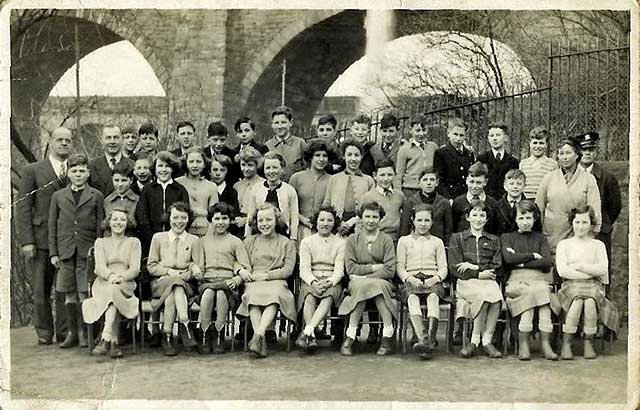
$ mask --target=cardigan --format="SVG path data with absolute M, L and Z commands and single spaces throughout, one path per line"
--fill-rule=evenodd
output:
M 436 192 L 432 201 L 428 198 L 421 191 L 406 199 L 404 209 L 402 214 L 399 235 L 404 236 L 408 235 L 412 232 L 413 228 L 412 216 L 416 206 L 422 203 L 430 203 L 432 206 L 432 225 L 430 230 L 430 234 L 439 238 L 445 243 L 445 245 L 449 243 L 450 237 L 453 231 L 453 223 L 451 206 L 448 200 Z
M 200 239 L 196 242 L 193 256 L 194 261 L 199 267 L 202 273 L 204 279 L 213 278 L 232 278 L 238 284 L 242 283 L 241 277 L 237 276 L 239 271 L 243 269 L 251 272 L 251 267 L 248 254 L 244 245 L 240 239 L 228 233 L 224 235 L 208 234 Z
M 86 184 L 78 202 L 75 201 L 70 185 L 53 194 L 49 210 L 48 225 L 49 251 L 50 256 L 58 256 L 62 260 L 71 258 L 77 250 L 77 256 L 86 258 L 89 250 L 93 246 L 95 240 L 102 235 L 102 223 L 104 219 L 104 198 L 101 192 Z
M 184 231 L 180 242 L 173 236 L 172 231 L 154 233 L 151 243 L 147 265 L 148 270 L 151 275 L 156 277 L 169 275 L 169 269 L 185 271 L 189 272 L 184 279 L 188 281 L 193 271 L 198 268 L 193 259 L 193 253 L 199 237 Z
M 308 169 L 306 170 L 297 172 L 290 177 L 289 184 L 297 191 L 299 206 L 299 213 L 308 218 L 312 218 L 322 205 L 326 194 L 326 189 L 331 175 L 324 173 L 317 175 L 312 171 Z
M 362 203 L 362 196 L 367 192 L 375 187 L 375 183 L 372 177 L 363 174 L 355 175 L 348 174 L 344 171 L 330 177 L 327 186 L 323 206 L 333 206 L 339 217 L 343 217 L 347 185 L 350 176 L 354 192 L 354 198 L 356 205 L 356 210 Z
M 244 178 L 235 183 L 233 187 L 237 193 L 237 198 L 239 205 L 239 210 L 241 215 L 246 215 L 247 211 L 246 196 L 246 191 L 258 184 L 262 184 L 266 181 L 262 176 L 257 175 L 250 180 Z
M 346 241 L 344 258 L 346 271 L 349 276 L 365 276 L 369 278 L 375 278 L 391 280 L 395 276 L 396 260 L 395 251 L 391 237 L 383 232 L 379 231 L 376 238 L 371 245 L 371 250 L 367 245 L 367 240 L 364 232 L 357 232 L 351 235 Z M 379 271 L 373 271 L 371 266 L 375 264 L 383 264 L 383 269 Z
M 403 188 L 418 189 L 420 188 L 419 178 L 422 171 L 433 166 L 435 151 L 439 148 L 434 142 L 428 141 L 424 141 L 424 150 L 415 139 L 411 139 L 408 144 L 404 144 L 398 151 L 396 163 L 396 175 L 394 183 L 394 187 L 397 189 Z
M 558 163 L 554 159 L 544 156 L 537 158 L 531 156 L 520 161 L 519 168 L 521 170 L 526 174 L 526 179 L 524 193 L 528 199 L 535 199 L 539 186 L 543 178 L 552 171 L 558 169 Z
M 294 188 L 286 182 L 282 182 L 279 188 L 276 189 L 278 201 L 278 205 L 285 223 L 289 231 L 289 237 L 294 240 L 297 239 L 299 220 L 298 196 Z M 255 215 L 258 206 L 265 203 L 269 189 L 265 186 L 266 182 L 262 184 L 256 184 L 246 192 L 247 217 L 251 218 Z M 245 230 L 245 236 L 251 235 L 251 227 L 246 223 Z
M 253 273 L 267 273 L 267 280 L 284 280 L 291 276 L 295 265 L 296 257 L 296 249 L 295 244 L 284 236 L 277 234 L 267 237 L 261 234 L 251 235 L 244 239 L 244 244 L 248 253 Z
M 109 276 L 112 272 L 120 274 L 125 281 L 134 281 L 138 276 L 140 271 L 141 253 L 141 246 L 140 242 L 137 238 L 129 237 L 125 237 L 118 242 L 112 238 L 100 238 L 96 239 L 94 247 L 95 257 L 95 274 L 103 279 L 108 280 Z
M 344 274 L 344 258 L 345 240 L 339 236 L 333 234 L 328 237 L 324 237 L 317 233 L 303 239 L 300 244 L 300 279 L 309 285 L 315 280 L 320 279 L 329 279 L 334 287 L 340 282 Z
M 399 278 L 404 282 L 410 277 L 420 272 L 427 274 L 437 274 L 442 282 L 447 276 L 448 268 L 444 243 L 441 239 L 431 235 L 424 236 L 412 234 L 400 238 L 398 242 L 396 270 Z
M 452 234 L 451 241 L 448 250 L 449 269 L 453 276 L 463 280 L 474 278 L 478 278 L 481 271 L 488 270 L 493 270 L 496 275 L 496 282 L 502 275 L 502 256 L 499 237 L 485 232 L 478 238 L 473 235 L 469 229 L 464 231 Z M 464 272 L 457 272 L 457 265 L 463 262 L 468 262 L 479 266 L 479 270 L 467 270 Z
M 552 251 L 561 240 L 571 236 L 572 227 L 567 219 L 571 209 L 584 205 L 588 205 L 592 207 L 595 213 L 595 218 L 592 222 L 594 226 L 594 233 L 599 232 L 602 220 L 601 213 L 601 200 L 599 191 L 595 177 L 585 170 L 578 165 L 568 184 L 561 169 L 555 170 L 545 176 L 540 185 L 535 201 L 543 216 L 543 232 L 548 238 Z
M 540 270 L 538 271 L 546 272 L 553 267 L 553 260 L 548 243 L 544 235 L 539 232 L 532 231 L 528 232 L 517 232 L 505 233 L 500 238 L 506 276 L 509 274 L 512 269 L 522 268 Z M 535 259 L 533 253 L 537 253 L 541 255 L 542 259 Z M 521 264 L 524 266 L 516 266 Z

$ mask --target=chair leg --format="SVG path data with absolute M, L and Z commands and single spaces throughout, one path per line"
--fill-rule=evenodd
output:
M 404 309 L 402 309 L 402 316 L 401 320 L 402 326 L 401 332 L 399 332 L 400 338 L 400 345 L 402 349 L 402 354 L 407 354 L 408 346 L 407 347 L 408 341 L 407 343 L 408 331 L 408 322 L 407 324 L 408 319 L 407 315 L 404 314 Z
M 134 320 L 130 320 L 129 323 L 131 326 L 131 335 L 132 339 L 133 349 L 134 354 L 137 353 L 136 337 L 136 319 L 132 319 Z
M 288 354 L 291 350 L 291 339 L 290 334 L 292 325 L 289 320 L 290 319 L 284 318 L 286 328 L 287 348 L 287 352 Z
M 244 321 L 244 339 L 244 351 L 247 352 L 248 350 L 248 335 L 247 337 L 248 330 L 249 318 L 245 318 Z
M 93 347 L 93 332 L 92 325 L 94 325 L 90 323 L 85 325 L 86 326 L 88 347 L 88 351 L 91 356 L 94 345 Z
M 447 332 L 446 341 L 446 346 L 447 352 L 453 353 L 453 334 L 455 323 L 455 313 L 453 307 L 453 305 L 449 305 L 448 310 L 448 315 L 446 331 Z

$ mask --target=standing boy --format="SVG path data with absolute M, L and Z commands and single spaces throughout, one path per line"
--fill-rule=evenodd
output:
M 171 151 L 175 156 L 179 158 L 183 157 L 185 153 L 188 149 L 192 147 L 195 139 L 195 127 L 191 122 L 187 121 L 182 121 L 177 124 L 176 129 L 176 135 L 178 142 L 178 147 L 172 151 Z
M 488 178 L 487 185 L 485 190 L 488 195 L 494 198 L 502 198 L 505 193 L 503 186 L 505 174 L 512 169 L 518 169 L 519 165 L 519 160 L 506 151 L 506 144 L 508 137 L 508 126 L 502 122 L 490 123 L 487 138 L 491 149 L 478 157 L 478 161 L 487 165 L 488 169 Z
M 372 176 L 375 169 L 374 161 L 370 151 L 374 144 L 376 143 L 369 141 L 371 125 L 371 118 L 364 114 L 360 114 L 352 120 L 350 131 L 351 136 L 357 140 L 361 144 L 363 149 L 362 154 L 362 159 L 360 168 L 363 173 L 367 175 Z
M 398 137 L 399 121 L 395 115 L 391 113 L 385 113 L 380 121 L 380 125 L 381 141 L 375 144 L 370 151 L 377 169 L 378 164 L 384 160 L 390 160 L 395 165 L 397 158 L 398 152 L 403 143 Z
M 465 215 L 471 204 L 481 201 L 487 206 L 487 222 L 485 226 L 485 231 L 491 233 L 495 233 L 494 221 L 495 217 L 494 215 L 497 205 L 497 201 L 492 197 L 486 194 L 485 189 L 487 182 L 487 177 L 488 171 L 485 163 L 477 162 L 469 168 L 466 180 L 467 192 L 458 196 L 453 200 L 452 207 L 452 212 L 454 228 L 454 232 L 461 232 L 469 228 L 469 223 Z
M 504 185 L 505 194 L 498 202 L 495 211 L 495 219 L 493 224 L 496 236 L 505 233 L 517 232 L 518 228 L 516 221 L 517 206 L 520 201 L 526 198 L 523 192 L 526 184 L 526 175 L 520 169 L 512 169 L 507 172 L 505 176 Z M 532 230 L 535 232 L 541 232 L 542 228 L 539 215 L 534 222 Z
M 225 155 L 231 159 L 235 157 L 235 152 L 227 146 L 228 130 L 226 126 L 221 121 L 217 121 L 210 123 L 207 129 L 208 137 L 208 145 L 204 147 L 205 155 L 210 161 L 217 155 Z M 236 169 L 232 166 L 226 175 L 226 182 L 231 186 L 240 179 L 239 169 Z M 207 179 L 211 179 L 210 174 L 206 173 Z
M 137 224 L 135 216 L 135 211 L 139 196 L 132 191 L 131 187 L 133 180 L 133 168 L 128 164 L 123 163 L 116 165 L 112 171 L 112 181 L 114 189 L 110 194 L 105 197 L 104 204 L 105 215 L 109 215 L 109 213 L 115 209 L 123 209 L 127 210 L 127 226 L 125 234 L 128 236 L 137 236 Z
M 435 152 L 438 148 L 436 144 L 427 140 L 427 122 L 426 117 L 422 115 L 411 117 L 410 124 L 410 132 L 411 138 L 408 144 L 404 144 L 399 148 L 396 164 L 396 180 L 394 184 L 395 188 L 401 188 L 407 198 L 416 194 L 420 191 L 420 187 L 419 178 L 423 170 L 433 167 L 434 158 Z
M 140 126 L 138 133 L 140 141 L 140 145 L 138 153 L 142 152 L 146 153 L 152 160 L 156 157 L 159 142 L 158 129 L 153 123 L 147 122 Z
M 112 177 L 112 170 L 118 165 L 123 163 L 129 166 L 134 166 L 133 161 L 122 154 L 122 137 L 121 132 L 118 126 L 110 125 L 105 125 L 102 130 L 101 138 L 104 154 L 90 162 L 89 167 L 89 185 L 99 190 L 105 196 L 109 195 L 113 190 Z
M 89 177 L 89 162 L 85 155 L 77 154 L 70 157 L 68 163 L 68 177 L 71 184 L 53 194 L 49 211 L 48 229 L 50 259 L 51 263 L 58 271 L 55 290 L 65 293 L 65 303 L 68 325 L 67 335 L 60 348 L 68 348 L 78 345 L 86 347 L 87 343 L 80 306 L 88 296 L 87 255 L 96 238 L 100 237 L 102 232 L 101 225 L 104 218 L 104 196 L 96 189 L 86 184 Z
M 336 138 L 337 132 L 337 121 L 334 115 L 330 114 L 321 116 L 318 120 L 317 133 L 317 137 L 325 142 L 330 149 L 337 154 L 339 153 L 339 145 Z M 327 167 L 327 172 L 330 174 L 334 174 L 339 172 L 344 169 L 344 161 L 338 157 Z
M 539 126 L 531 130 L 529 135 L 530 137 L 529 146 L 530 156 L 522 160 L 519 165 L 519 169 L 523 171 L 526 176 L 526 182 L 524 190 L 525 196 L 529 199 L 535 199 L 539 185 L 544 177 L 552 171 L 558 168 L 556 160 L 550 158 L 546 155 L 548 147 L 549 132 L 545 127 Z
M 272 111 L 271 116 L 272 121 L 271 125 L 275 135 L 265 143 L 269 150 L 280 154 L 285 160 L 286 166 L 282 175 L 282 181 L 287 182 L 292 174 L 296 172 L 304 169 L 304 152 L 306 148 L 306 144 L 304 140 L 298 137 L 291 135 L 290 130 L 293 123 L 293 114 L 291 109 L 285 106 L 281 106 Z
M 153 177 L 151 173 L 152 160 L 147 153 L 143 152 L 139 152 L 136 156 L 136 158 L 133 169 L 133 174 L 134 178 L 131 185 L 131 189 L 136 195 L 140 195 L 141 192 L 144 187 L 153 181 Z
M 464 145 L 466 136 L 467 126 L 465 122 L 458 118 L 449 119 L 447 130 L 449 142 L 437 150 L 434 155 L 434 167 L 439 177 L 438 192 L 443 196 L 451 201 L 455 198 L 465 193 L 466 189 L 466 179 L 469 168 L 475 161 L 475 154 Z
M 413 224 L 410 215 L 414 215 L 416 207 L 420 204 L 429 204 L 432 208 L 432 225 L 430 231 L 431 234 L 439 238 L 447 245 L 453 231 L 453 223 L 451 206 L 448 200 L 435 191 L 438 184 L 438 176 L 434 168 L 427 168 L 421 172 L 419 179 L 420 190 L 411 197 L 406 198 L 405 205 L 402 215 L 400 229 L 400 236 L 405 236 L 411 234 Z
M 126 126 L 122 128 L 122 134 L 123 146 L 122 153 L 128 158 L 135 161 L 135 151 L 138 146 L 139 138 L 135 127 L 131 126 Z

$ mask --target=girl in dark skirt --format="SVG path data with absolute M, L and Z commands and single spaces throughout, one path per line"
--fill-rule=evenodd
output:
M 210 352 L 213 344 L 213 353 L 224 353 L 224 328 L 229 310 L 234 311 L 238 302 L 238 288 L 242 281 L 239 273 L 248 274 L 251 269 L 247 252 L 241 240 L 228 232 L 233 213 L 233 207 L 221 202 L 209 208 L 208 219 L 211 224 L 210 232 L 199 240 L 194 251 L 194 260 L 198 265 L 202 273 L 193 276 L 198 282 L 200 310 L 198 321 L 200 325 L 198 348 L 199 354 L 206 354 Z M 214 327 L 210 327 L 214 305 L 216 312 Z
M 300 244 L 300 276 L 301 282 L 300 295 L 298 301 L 298 310 L 303 309 L 303 314 L 305 326 L 295 343 L 308 352 L 316 351 L 318 345 L 313 331 L 327 315 L 333 305 L 338 305 L 342 295 L 342 287 L 340 283 L 344 273 L 344 252 L 345 240 L 336 234 L 340 221 L 335 210 L 331 207 L 322 207 L 311 219 L 311 225 L 317 229 L 317 233 L 304 238 Z
M 238 272 L 245 284 L 245 291 L 242 297 L 242 303 L 236 313 L 241 316 L 249 316 L 255 333 L 249 344 L 249 350 L 262 359 L 267 356 L 267 344 L 265 336 L 265 332 L 274 320 L 278 310 L 290 321 L 295 322 L 296 314 L 294 297 L 287 285 L 287 280 L 292 274 L 296 258 L 296 248 L 294 242 L 276 231 L 276 227 L 287 229 L 278 209 L 272 203 L 266 203 L 259 206 L 251 222 L 252 229 L 257 227 L 258 234 L 250 235 L 244 241 L 252 268 L 251 272 Z
M 419 353 L 422 359 L 430 359 L 432 350 L 436 344 L 436 339 L 440 308 L 440 300 L 446 296 L 442 282 L 446 279 L 448 270 L 445 247 L 443 242 L 440 238 L 430 235 L 430 230 L 432 223 L 432 207 L 428 204 L 420 204 L 415 207 L 413 218 L 414 233 L 400 238 L 398 242 L 397 261 L 397 275 L 405 284 L 401 287 L 403 300 L 408 304 L 409 317 L 415 333 L 419 341 L 413 345 L 414 352 Z M 427 335 L 424 328 L 421 306 L 421 298 L 426 300 L 429 330 Z
M 393 298 L 394 288 L 392 281 L 395 274 L 396 260 L 393 242 L 390 236 L 378 230 L 379 223 L 385 214 L 383 208 L 375 202 L 364 203 L 358 211 L 358 215 L 362 222 L 362 230 L 350 236 L 347 240 L 345 247 L 345 267 L 350 279 L 347 295 L 341 304 L 338 313 L 342 315 L 349 315 L 349 324 L 341 351 L 342 355 L 352 355 L 352 347 L 356 337 L 357 329 L 368 300 L 373 299 L 383 322 L 383 335 L 381 345 L 377 352 L 378 355 L 388 355 L 393 353 L 393 343 L 394 325 L 393 320 L 397 315 L 397 301 Z
M 168 208 L 171 231 L 156 233 L 152 238 L 147 266 L 149 272 L 154 278 L 151 283 L 151 289 L 153 297 L 152 306 L 155 312 L 164 305 L 164 316 L 162 344 L 165 356 L 173 356 L 177 354 L 172 337 L 172 330 L 177 315 L 179 332 L 184 347 L 194 347 L 196 343 L 189 325 L 188 306 L 188 297 L 193 295 L 194 291 L 190 281 L 194 275 L 201 275 L 201 271 L 193 259 L 193 254 L 198 237 L 186 231 L 191 218 L 191 211 L 188 205 L 182 202 L 175 202 Z
M 608 271 L 608 261 L 605 245 L 600 241 L 592 238 L 593 229 L 596 222 L 594 210 L 588 205 L 573 209 L 569 215 L 569 222 L 572 226 L 574 237 L 559 241 L 556 252 L 556 264 L 559 276 L 565 279 L 558 294 L 561 306 L 566 315 L 563 330 L 563 342 L 561 352 L 561 360 L 573 360 L 572 345 L 573 336 L 576 332 L 582 312 L 584 315 L 583 330 L 585 335 L 584 342 L 584 359 L 595 359 L 596 355 L 592 343 L 593 337 L 597 330 L 598 318 L 612 332 L 617 332 L 619 316 L 617 309 L 610 300 L 605 297 L 604 285 L 609 284 Z

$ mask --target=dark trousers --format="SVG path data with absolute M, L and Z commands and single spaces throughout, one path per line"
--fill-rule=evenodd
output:
M 613 272 L 611 269 L 611 234 L 606 234 L 598 233 L 595 238 L 601 241 L 605 244 L 608 259 L 609 279 L 610 285 L 612 282 Z
M 66 312 L 64 304 L 65 297 L 64 293 L 54 292 L 56 315 L 54 333 L 54 324 L 51 301 L 52 292 L 55 282 L 56 272 L 54 268 L 51 264 L 48 250 L 41 249 L 37 249 L 36 255 L 31 262 L 31 269 L 32 273 L 31 284 L 33 292 L 34 304 L 33 322 L 38 337 L 45 338 L 53 338 L 54 334 L 59 341 L 63 339 L 66 332 Z

